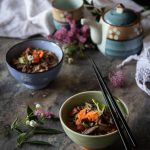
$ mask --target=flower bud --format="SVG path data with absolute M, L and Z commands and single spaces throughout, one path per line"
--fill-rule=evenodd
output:
M 73 63 L 74 59 L 70 57 L 69 59 L 68 57 L 68 63 L 71 64 Z
M 32 120 L 31 120 L 29 124 L 31 127 L 37 127 L 38 125 L 36 121 Z
M 26 122 L 26 125 L 30 125 L 30 121 L 28 119 Z
M 37 108 L 35 109 L 41 109 L 42 108 L 40 104 L 37 103 L 35 107 Z

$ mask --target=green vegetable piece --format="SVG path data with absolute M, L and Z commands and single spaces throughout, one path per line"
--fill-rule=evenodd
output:
M 38 145 L 47 145 L 51 146 L 53 145 L 49 143 L 44 141 L 26 141 L 25 143 L 33 144 Z
M 98 101 L 97 101 L 93 99 L 92 100 L 92 101 L 95 105 L 97 107 L 97 111 L 98 111 L 100 115 L 102 115 L 106 107 L 106 106 Z
M 27 64 L 27 59 L 23 56 L 21 57 L 19 57 L 19 63 L 23 64 Z

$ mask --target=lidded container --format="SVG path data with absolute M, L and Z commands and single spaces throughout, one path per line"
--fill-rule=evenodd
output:
M 91 39 L 92 39 L 94 43 L 96 43 L 98 48 L 104 55 L 115 58 L 124 58 L 128 56 L 133 54 L 140 53 L 143 47 L 143 32 L 141 24 L 139 15 L 132 10 L 127 8 L 122 4 L 117 4 L 116 7 L 115 7 L 103 14 L 101 18 L 99 23 L 96 23 L 96 22 L 92 24 L 89 20 L 85 19 L 81 20 L 81 23 L 89 25 L 91 30 Z

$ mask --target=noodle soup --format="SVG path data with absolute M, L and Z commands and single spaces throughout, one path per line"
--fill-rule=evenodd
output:
M 45 87 L 52 81 L 57 78 L 58 73 L 59 73 L 62 66 L 64 54 L 60 46 L 53 42 L 48 40 L 42 39 L 31 39 L 29 40 L 23 41 L 11 47 L 6 54 L 6 63 L 9 71 L 12 76 L 13 77 L 20 83 L 21 83 L 28 88 L 37 90 Z
M 75 106 L 72 110 L 70 114 L 70 116 L 68 122 L 68 127 L 77 132 L 82 134 L 89 135 L 102 135 L 110 133 L 115 131 L 116 129 L 116 127 L 112 119 L 111 114 L 107 106 L 94 99 L 91 99 L 93 100 L 84 103 L 84 105 Z
M 29 73 L 33 73 L 42 72 L 46 71 L 52 67 L 53 67 L 58 63 L 58 59 L 56 55 L 52 52 L 47 50 L 44 50 L 36 48 L 26 48 L 17 59 L 13 59 L 12 66 L 18 70 L 22 72 Z
M 72 96 L 65 100 L 60 109 L 59 114 L 61 124 L 65 132 L 69 138 L 77 144 L 88 149 L 101 149 L 107 147 L 111 145 L 119 139 L 119 135 L 110 116 L 110 112 L 108 112 L 108 107 L 106 102 L 101 91 L 85 91 L 76 94 Z M 125 118 L 127 119 L 129 114 L 128 109 L 125 103 L 121 100 L 117 98 L 115 98 L 115 99 L 120 110 Z M 101 121 L 98 123 L 102 127 L 97 127 L 97 121 Z M 98 131 L 97 133 L 97 128 L 101 128 L 99 133 Z M 110 127 L 109 130 L 108 129 L 103 127 Z M 111 126 L 108 125 L 111 124 Z

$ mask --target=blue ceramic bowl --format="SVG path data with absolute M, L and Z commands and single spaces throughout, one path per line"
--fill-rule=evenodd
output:
M 11 75 L 18 81 L 24 85 L 28 88 L 38 90 L 36 89 L 41 89 L 45 87 L 49 84 L 50 81 L 54 80 L 57 76 L 61 68 L 63 60 L 63 52 L 61 48 L 56 44 L 53 42 L 47 40 L 39 39 L 30 39 L 32 40 L 27 40 L 17 44 L 10 48 L 6 55 L 6 61 L 8 69 Z M 14 58 L 18 58 L 24 49 L 28 48 L 29 47 L 33 47 L 42 49 L 47 50 L 52 52 L 57 56 L 59 61 L 57 65 L 53 67 L 46 71 L 37 73 L 26 73 L 16 70 L 11 64 L 11 63 Z

